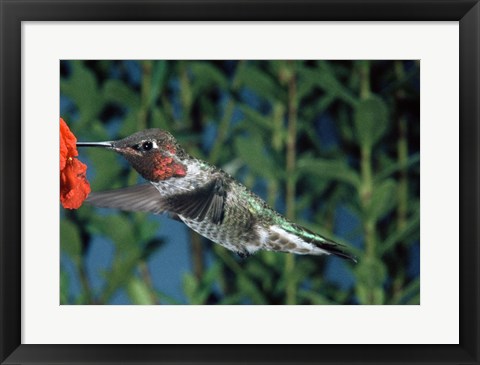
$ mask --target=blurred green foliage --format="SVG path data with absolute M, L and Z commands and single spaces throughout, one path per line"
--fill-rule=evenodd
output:
M 281 253 L 261 252 L 244 260 L 190 231 L 191 271 L 184 274 L 182 291 L 189 304 L 420 304 L 419 253 L 419 229 L 420 225 L 419 180 L 419 63 L 415 61 L 290 61 L 62 61 L 60 91 L 62 103 L 61 114 L 79 139 L 93 141 L 118 139 L 145 128 L 157 127 L 170 131 L 190 154 L 219 166 L 259 193 L 269 204 L 293 220 L 348 247 L 358 258 L 358 265 L 330 257 L 297 256 Z M 162 282 L 169 279 L 151 276 L 151 256 L 164 248 L 161 232 L 169 228 L 144 214 L 106 211 L 84 206 L 76 211 L 61 211 L 61 264 L 60 299 L 62 304 L 109 304 L 118 290 L 124 290 L 132 304 L 175 304 L 180 301 L 162 292 Z M 139 176 L 113 153 L 98 149 L 80 150 L 80 159 L 88 163 L 93 192 L 136 184 Z M 98 236 L 114 245 L 112 260 L 102 270 L 103 284 L 94 284 L 85 258 Z M 348 279 L 334 280 L 339 272 Z M 66 270 L 68 261 L 74 270 Z

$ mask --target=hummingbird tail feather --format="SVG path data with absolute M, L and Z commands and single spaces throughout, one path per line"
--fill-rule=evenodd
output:
M 346 251 L 345 250 L 345 246 L 339 244 L 329 240 L 322 238 L 322 240 L 314 243 L 317 245 L 317 246 L 333 255 L 340 257 L 344 259 L 347 259 L 355 263 L 357 263 L 357 258 L 351 254 Z
M 350 260 L 356 263 L 357 261 L 355 257 L 346 251 L 345 246 L 339 244 L 333 241 L 327 239 L 303 227 L 297 225 L 293 223 L 289 223 L 288 225 L 281 227 L 277 225 L 273 225 L 269 227 L 268 243 L 266 242 L 267 249 L 290 252 L 298 254 L 320 255 L 324 254 L 328 255 L 332 254 L 339 257 Z

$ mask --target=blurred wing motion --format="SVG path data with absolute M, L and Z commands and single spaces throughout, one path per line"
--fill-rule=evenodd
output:
M 97 207 L 119 209 L 125 211 L 136 211 L 149 212 L 157 214 L 164 212 L 168 212 L 180 215 L 186 218 L 202 221 L 208 216 L 214 225 L 222 222 L 224 214 L 225 192 L 222 179 L 216 179 L 200 188 L 183 193 L 169 195 L 164 197 L 160 193 L 152 184 L 146 184 L 107 191 L 91 193 L 86 200 L 87 203 Z
M 154 186 L 148 183 L 140 185 L 124 188 L 101 192 L 94 192 L 90 194 L 86 200 L 86 202 L 94 206 L 104 208 L 112 208 L 127 211 L 135 211 L 150 212 L 156 214 L 166 211 L 164 204 L 158 191 Z

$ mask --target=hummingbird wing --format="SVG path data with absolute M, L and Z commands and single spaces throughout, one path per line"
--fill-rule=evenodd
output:
M 86 200 L 86 202 L 96 207 L 113 208 L 128 211 L 136 211 L 149 212 L 157 214 L 161 213 L 166 210 L 161 196 L 158 190 L 152 185 L 150 183 L 124 188 L 101 192 L 94 192 L 90 194 Z
M 191 191 L 184 193 L 174 194 L 166 197 L 161 195 L 157 189 L 151 184 L 145 184 L 124 188 L 101 192 L 94 192 L 89 195 L 85 202 L 97 207 L 112 208 L 127 211 L 140 211 L 158 214 L 167 211 L 191 219 L 202 221 L 209 215 L 213 223 L 219 224 L 223 221 L 224 213 L 224 207 L 226 195 L 225 184 L 221 178 L 217 178 L 203 186 Z
M 173 212 L 184 217 L 198 221 L 202 221 L 208 216 L 210 217 L 212 222 L 219 225 L 223 220 L 224 214 L 224 207 L 227 193 L 225 183 L 222 178 L 217 178 L 203 186 L 185 193 L 176 194 L 165 198 L 165 205 L 168 211 Z

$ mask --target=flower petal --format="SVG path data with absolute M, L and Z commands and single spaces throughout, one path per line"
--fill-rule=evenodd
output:
M 77 140 L 76 138 L 62 118 L 60 118 L 60 171 L 65 167 L 66 160 L 70 157 L 74 157 L 78 156 L 78 152 L 76 148 L 76 144 Z
M 69 209 L 78 209 L 91 191 L 90 186 L 86 178 L 86 172 L 87 166 L 77 159 L 78 153 L 76 146 L 77 139 L 68 127 L 64 120 L 60 117 L 60 199 L 64 208 Z
M 69 209 L 78 209 L 91 191 L 89 183 L 86 178 L 86 172 L 87 166 L 75 158 L 71 158 L 66 161 L 65 167 L 60 174 L 60 199 L 64 208 Z

